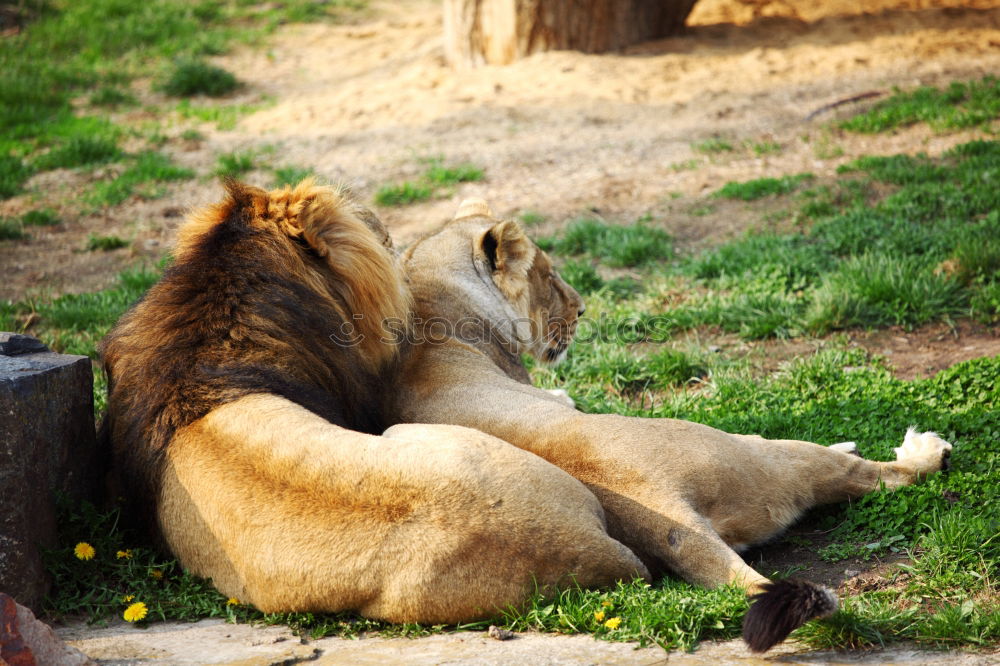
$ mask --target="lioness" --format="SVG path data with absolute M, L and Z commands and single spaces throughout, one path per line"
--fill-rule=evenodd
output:
M 557 396 L 531 386 L 519 357 L 523 351 L 547 363 L 563 357 L 584 307 L 578 294 L 558 276 L 548 256 L 531 242 L 515 222 L 497 222 L 483 201 L 465 201 L 452 222 L 412 246 L 404 256 L 418 319 L 435 322 L 434 335 L 417 344 L 404 363 L 402 386 L 393 409 L 398 422 L 455 424 L 479 429 L 531 452 L 569 472 L 595 493 L 607 513 L 609 534 L 629 546 L 654 574 L 667 568 L 693 583 L 709 586 L 738 582 L 757 598 L 744 621 L 744 636 L 752 649 L 763 652 L 806 620 L 833 612 L 838 604 L 834 592 L 807 582 L 772 583 L 748 566 L 735 551 L 774 536 L 812 506 L 846 500 L 873 491 L 882 483 L 893 489 L 940 470 L 952 446 L 932 433 L 907 432 L 895 462 L 872 462 L 854 455 L 851 443 L 826 447 L 807 442 L 731 434 L 689 421 L 581 414 Z M 445 336 L 441 322 L 452 324 Z
M 400 622 L 454 623 L 488 615 L 527 598 L 535 586 L 563 583 L 571 573 L 584 585 L 603 585 L 649 573 L 632 552 L 606 534 L 603 510 L 593 495 L 569 474 L 535 456 L 478 431 L 453 426 L 399 425 L 385 430 L 384 401 L 391 390 L 399 349 L 380 340 L 382 321 L 408 321 L 412 303 L 387 234 L 375 216 L 341 192 L 307 183 L 270 192 L 229 181 L 225 201 L 195 213 L 179 232 L 174 264 L 107 336 L 101 349 L 109 380 L 108 412 L 102 431 L 111 448 L 121 491 L 134 511 L 191 572 L 211 578 L 220 591 L 267 612 L 356 610 L 368 616 Z

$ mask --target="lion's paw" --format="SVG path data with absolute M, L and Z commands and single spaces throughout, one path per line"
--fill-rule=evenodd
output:
M 948 462 L 953 446 L 933 432 L 918 433 L 914 428 L 909 428 L 905 436 L 902 446 L 894 449 L 897 457 L 897 461 L 915 469 L 919 473 L 932 473 L 948 468 Z

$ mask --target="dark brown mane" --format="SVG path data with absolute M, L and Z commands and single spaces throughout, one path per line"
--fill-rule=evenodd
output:
M 396 349 L 374 348 L 370 338 L 352 346 L 338 342 L 358 321 L 355 316 L 406 316 L 407 301 L 392 256 L 372 230 L 351 211 L 351 202 L 332 190 L 307 184 L 273 193 L 229 182 L 227 200 L 195 215 L 180 232 L 176 262 L 103 340 L 101 352 L 109 380 L 109 405 L 103 431 L 110 440 L 120 489 L 148 520 L 153 517 L 167 450 L 176 432 L 220 405 L 257 392 L 279 395 L 343 427 L 373 434 L 384 430 L 383 385 L 392 378 Z M 388 304 L 384 312 L 357 312 L 380 294 L 363 292 L 378 283 Z M 383 356 L 372 360 L 372 348 Z

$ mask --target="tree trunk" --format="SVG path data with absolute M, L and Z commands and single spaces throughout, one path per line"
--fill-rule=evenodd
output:
M 562 49 L 578 50 L 587 53 L 598 53 L 616 50 L 644 41 L 679 34 L 696 0 L 444 0 L 444 33 L 446 56 L 453 65 L 505 64 L 535 52 Z

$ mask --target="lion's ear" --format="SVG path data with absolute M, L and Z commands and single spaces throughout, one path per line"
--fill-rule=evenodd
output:
M 478 198 L 470 198 L 462 201 L 454 217 L 456 220 L 468 217 L 483 216 L 493 218 L 494 214 L 485 200 Z
M 528 238 L 518 223 L 513 221 L 504 221 L 496 224 L 484 234 L 481 241 L 483 252 L 495 277 L 506 276 L 525 278 L 534 260 L 536 250 L 534 245 Z

